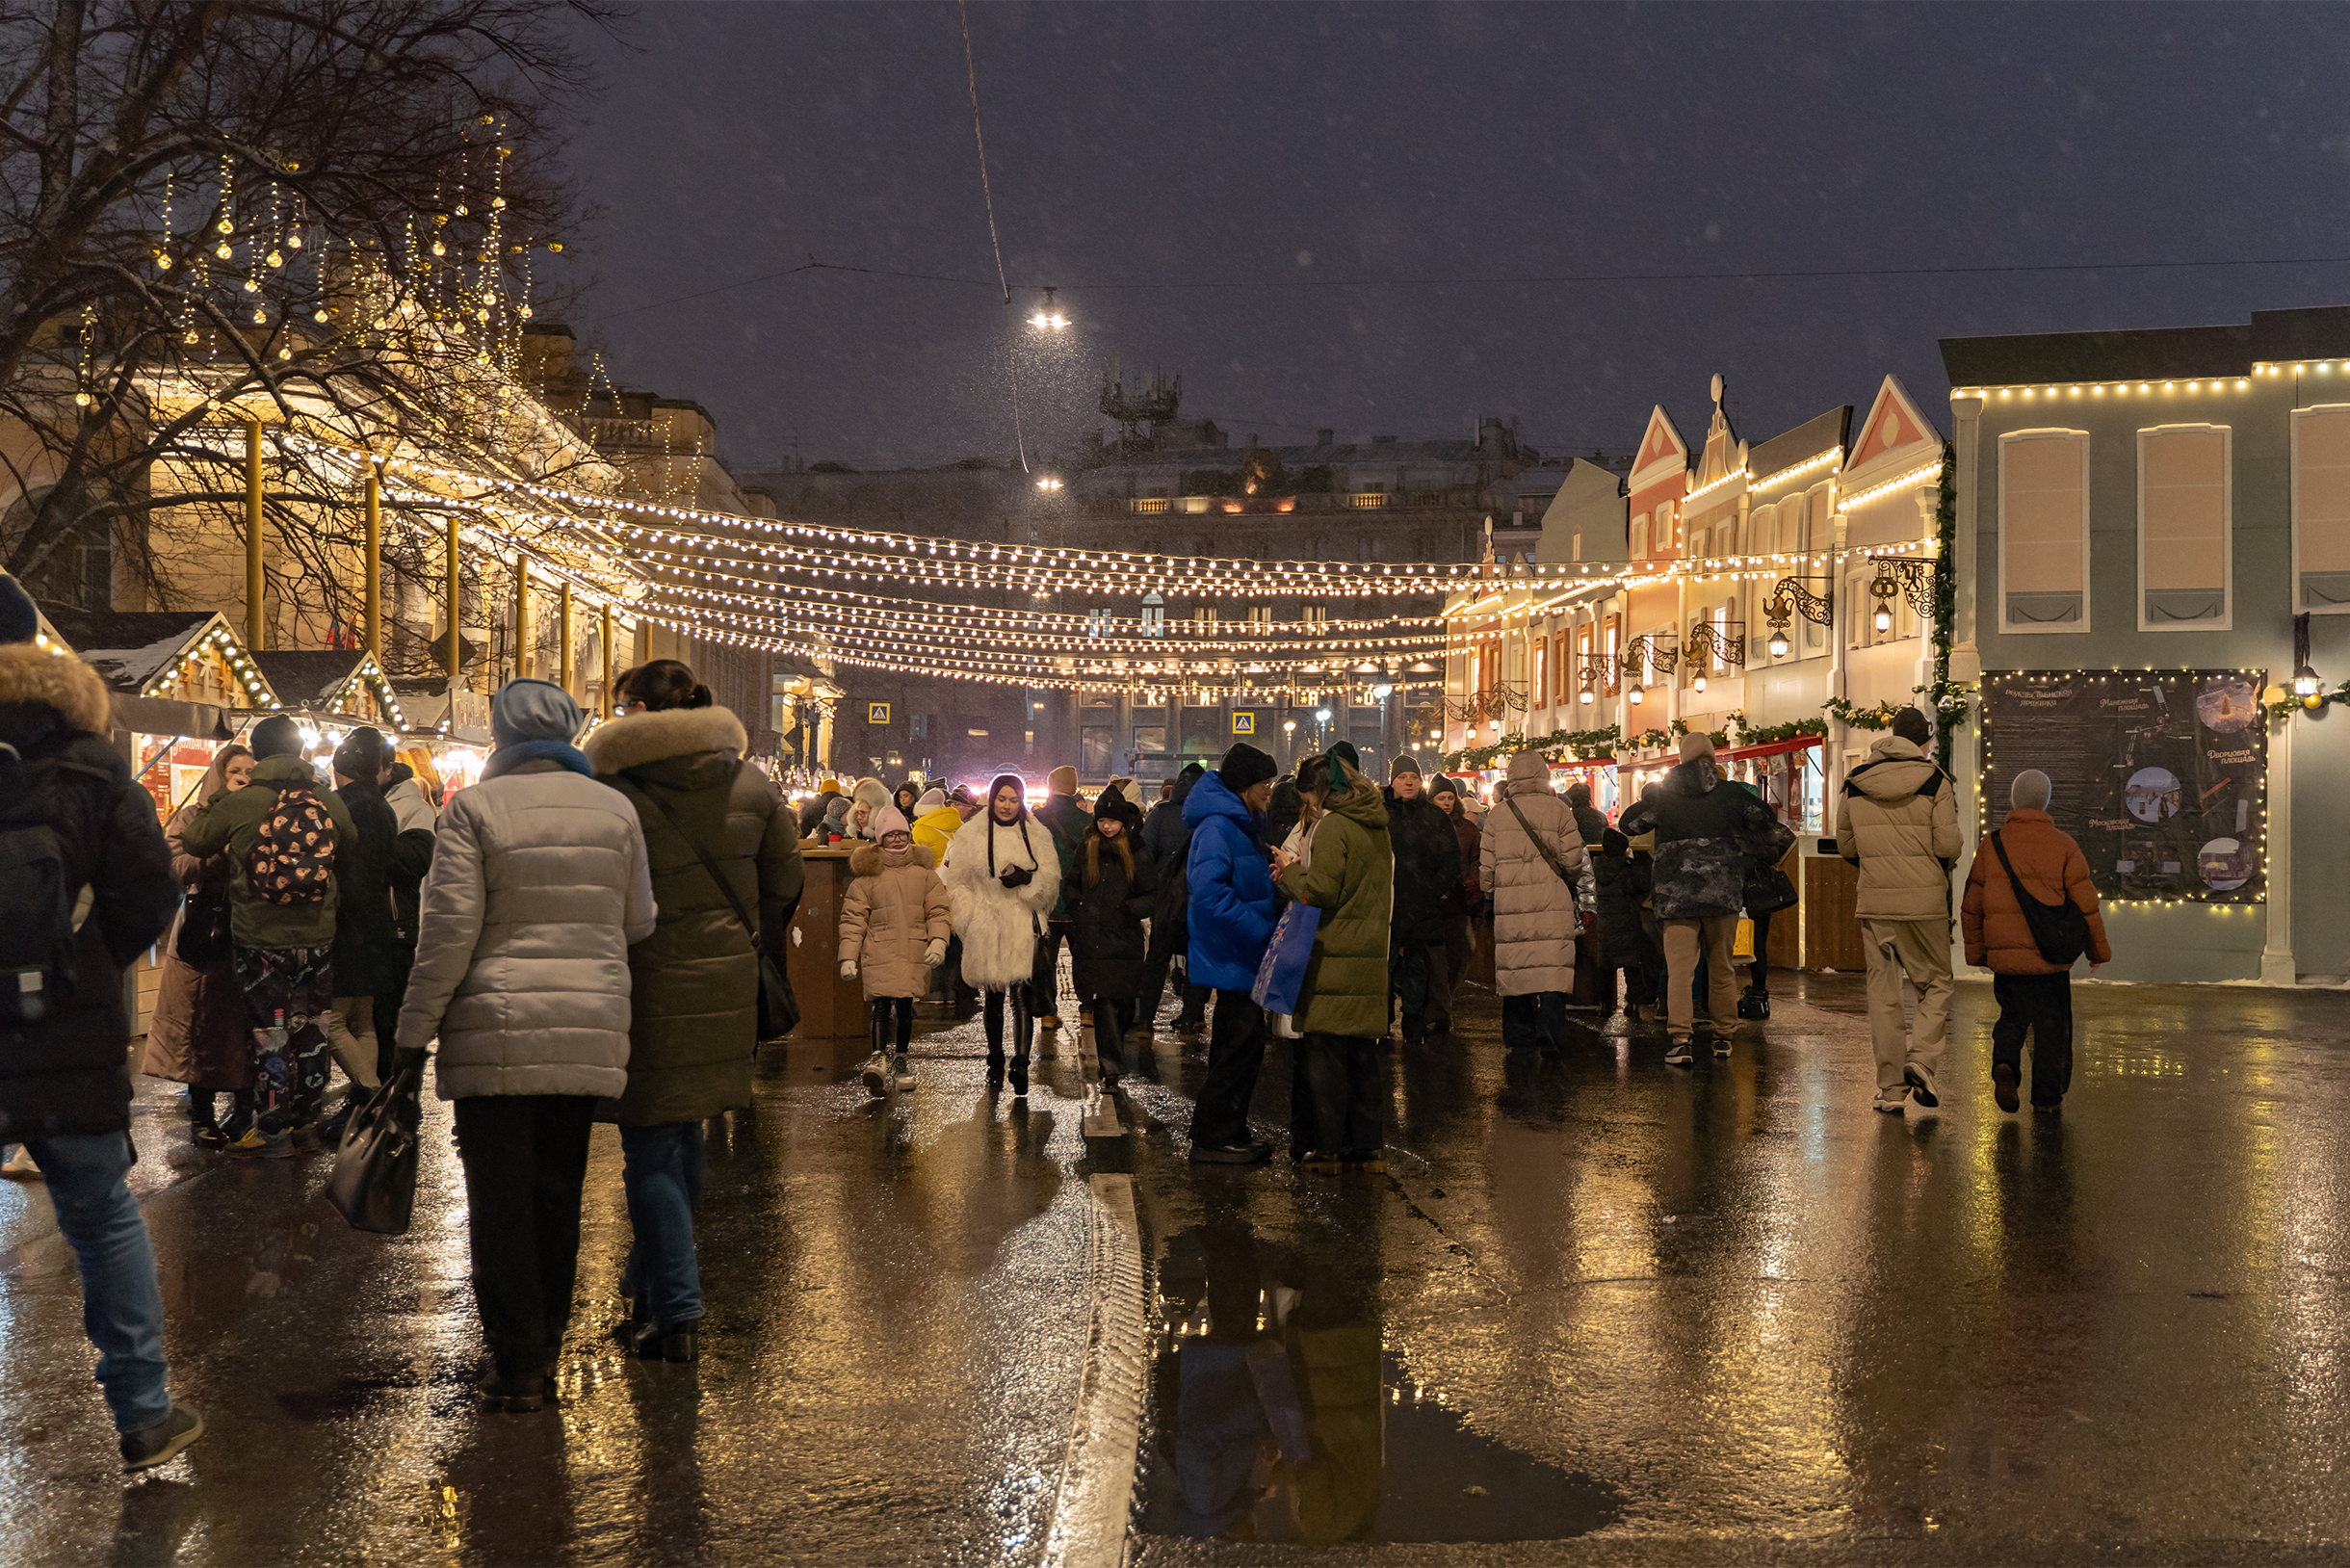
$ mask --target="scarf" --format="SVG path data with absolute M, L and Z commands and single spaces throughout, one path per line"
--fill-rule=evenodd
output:
M 595 772 L 584 752 L 565 742 L 551 740 L 529 740 L 499 746 L 490 756 L 480 776 L 484 781 L 497 777 L 527 762 L 544 760 L 556 762 L 568 771 L 592 778 Z

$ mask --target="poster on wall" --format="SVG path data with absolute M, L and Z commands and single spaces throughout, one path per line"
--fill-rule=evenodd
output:
M 2260 700 L 2264 671 L 2226 670 L 1988 672 L 1982 680 L 1985 831 L 2003 820 L 2014 775 L 2035 768 L 2050 776 L 2054 823 L 2080 843 L 2101 898 L 2228 903 L 2263 903 L 2266 738 Z

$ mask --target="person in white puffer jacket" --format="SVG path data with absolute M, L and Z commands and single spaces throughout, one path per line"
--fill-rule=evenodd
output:
M 439 816 L 432 865 L 423 891 L 418 948 L 396 1035 L 403 1050 L 424 1050 L 437 1037 L 436 1092 L 454 1104 L 468 1201 L 474 1285 L 494 1369 L 483 1389 L 490 1408 L 516 1412 L 539 1409 L 568 1323 L 576 1270 L 580 1198 L 595 1105 L 626 1090 L 630 1041 L 630 946 L 652 935 L 658 919 L 639 813 L 621 793 L 594 780 L 590 764 L 572 743 L 584 719 L 573 699 L 552 683 L 518 679 L 499 693 L 492 713 L 497 745 L 478 784 L 454 794 Z

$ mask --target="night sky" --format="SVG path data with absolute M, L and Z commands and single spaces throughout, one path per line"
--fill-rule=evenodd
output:
M 1030 455 L 1065 449 L 1087 427 L 1101 366 L 1183 373 L 1187 410 L 1269 441 L 1468 434 L 1475 414 L 1506 416 L 1546 455 L 1631 448 L 1654 401 L 1701 431 L 1709 377 L 1723 372 L 1740 434 L 1759 440 L 1896 374 L 1947 429 L 1939 336 L 2240 321 L 2252 309 L 2350 301 L 2350 263 L 2128 272 L 2114 262 L 2350 257 L 2350 13 L 2338 7 L 972 5 L 970 18 L 997 220 L 1017 309 L 1003 308 L 980 192 L 957 10 L 949 5 L 655 4 L 591 52 L 605 78 L 568 157 L 602 213 L 566 254 L 585 295 L 570 323 L 624 383 L 702 402 L 718 420 L 722 452 L 741 470 L 792 456 L 878 467 L 1015 453 L 1011 362 Z M 678 300 L 807 261 L 982 279 L 959 284 L 814 272 Z M 2104 271 L 1898 277 L 1897 269 L 2083 262 Z M 1046 344 L 1025 321 L 1048 282 L 1077 325 Z M 1660 274 L 1830 270 L 1863 276 L 1675 281 Z M 1636 274 L 1626 282 L 1472 282 L 1597 274 Z

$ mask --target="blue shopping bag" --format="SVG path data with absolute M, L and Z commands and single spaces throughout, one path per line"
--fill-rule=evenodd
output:
M 1291 902 L 1278 919 L 1251 989 L 1251 998 L 1269 1014 L 1293 1014 L 1296 1010 L 1321 911 L 1304 902 Z

